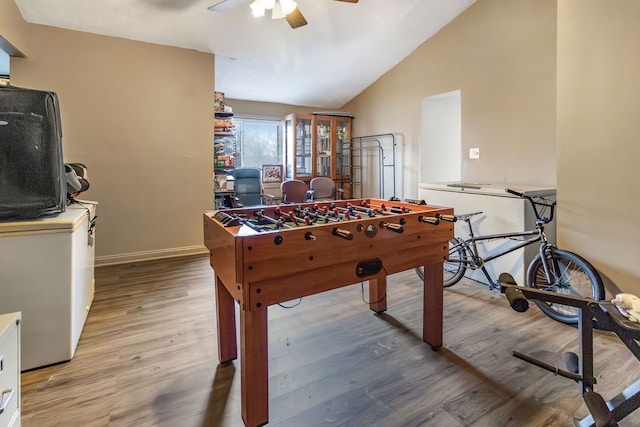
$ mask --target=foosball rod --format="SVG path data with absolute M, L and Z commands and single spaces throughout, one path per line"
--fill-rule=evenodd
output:
M 322 219 L 326 223 L 333 222 L 337 222 L 340 220 L 339 219 L 331 217 L 328 215 L 322 215 L 317 212 L 309 212 L 308 208 L 306 208 L 304 213 L 311 216 L 312 218 L 312 223 L 313 221 L 314 223 L 313 218 L 318 219 Z
M 278 226 L 282 226 L 288 228 L 293 228 L 279 219 L 276 219 L 264 214 L 264 210 L 262 210 L 254 212 L 254 216 L 259 220 L 266 220 Z
M 392 213 L 387 211 L 376 208 L 372 208 L 361 206 L 354 205 L 348 202 L 347 207 L 347 208 L 351 207 L 352 208 L 359 211 L 360 212 L 365 213 L 370 217 L 374 217 L 376 213 L 377 212 L 378 212 L 383 215 L 392 215 Z
M 361 217 L 359 214 L 355 215 L 352 215 L 352 211 L 346 208 L 340 207 L 335 206 L 332 210 L 332 211 L 337 218 L 340 213 L 342 210 L 342 215 L 351 220 L 361 219 Z
M 313 208 L 314 208 L 313 215 L 323 218 L 327 222 L 331 221 L 338 222 L 342 220 L 336 213 L 331 210 L 325 205 L 320 207 L 316 204 Z M 305 211 L 306 212 L 312 208 L 306 208 Z M 322 212 L 324 214 L 319 214 L 318 212 Z
M 279 208 L 281 207 L 275 207 L 274 212 L 282 217 L 287 217 L 291 219 L 294 223 L 296 227 L 300 226 L 299 222 L 302 222 L 308 225 L 310 224 L 310 218 L 308 217 L 303 218 L 301 217 L 296 216 L 296 213 L 292 210 L 285 212 L 284 212 Z
M 392 206 L 388 209 L 385 204 L 383 204 L 379 206 L 377 205 L 369 205 L 372 206 L 380 207 L 382 211 L 387 213 L 388 214 L 396 214 L 407 213 L 411 212 L 411 209 L 403 206 Z
M 334 205 L 336 203 L 332 203 L 329 207 L 323 205 L 322 209 L 326 212 L 331 212 L 338 220 L 342 220 L 343 218 L 340 217 L 342 210 L 342 216 L 348 220 L 352 220 L 361 219 L 360 214 L 352 215 L 352 211 L 346 208 Z
M 400 211 L 395 212 L 388 210 L 385 204 L 379 205 L 372 205 L 369 203 L 365 203 L 367 204 L 359 206 L 353 205 L 351 205 L 359 209 L 368 209 L 374 212 L 374 213 L 378 212 L 382 215 L 393 215 L 399 213 L 404 213 Z

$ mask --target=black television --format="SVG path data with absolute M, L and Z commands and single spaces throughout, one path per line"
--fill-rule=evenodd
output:
M 62 135 L 58 97 L 54 92 L 7 86 L 0 86 L 0 220 L 27 219 L 64 212 L 66 205 L 66 181 L 62 150 Z

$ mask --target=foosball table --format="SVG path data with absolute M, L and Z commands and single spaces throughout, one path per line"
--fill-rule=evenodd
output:
M 237 358 L 235 303 L 240 306 L 241 392 L 242 417 L 246 426 L 253 427 L 268 424 L 268 337 L 267 310 L 268 306 L 368 280 L 370 309 L 380 313 L 387 309 L 386 290 L 386 275 L 424 266 L 423 303 L 423 340 L 435 350 L 442 345 L 443 307 L 443 262 L 448 254 L 448 242 L 453 236 L 453 223 L 440 219 L 452 219 L 453 209 L 413 203 L 375 199 L 359 199 L 210 211 L 204 214 L 204 242 L 210 253 L 210 262 L 215 274 L 219 361 L 227 362 Z

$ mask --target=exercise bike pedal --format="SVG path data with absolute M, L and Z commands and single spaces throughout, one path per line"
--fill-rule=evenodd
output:
M 496 285 L 500 287 L 500 292 L 505 294 L 506 288 L 505 284 L 506 285 L 512 285 L 517 286 L 517 282 L 516 281 L 511 274 L 504 272 L 500 274 L 497 282 Z
M 593 419 L 596 427 L 611 427 L 618 426 L 614 416 L 601 395 L 593 391 L 590 390 L 583 394 L 583 399 Z
M 570 372 L 575 373 L 579 373 L 579 357 L 576 353 L 570 352 L 566 352 L 562 354 L 562 359 L 565 365 L 566 369 Z

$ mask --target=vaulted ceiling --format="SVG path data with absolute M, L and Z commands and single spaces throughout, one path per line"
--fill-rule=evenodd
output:
M 269 15 L 259 18 L 252 16 L 249 1 L 232 0 L 241 4 L 226 11 L 214 12 L 207 8 L 221 0 L 117 0 L 99 1 L 77 0 L 15 0 L 25 20 L 34 23 L 158 44 L 191 49 L 215 54 L 215 88 L 229 98 L 329 108 L 339 108 L 374 82 L 472 4 L 476 0 L 361 0 L 357 3 L 328 0 L 296 0 L 299 7 L 309 24 L 293 30 L 284 19 L 270 19 Z

